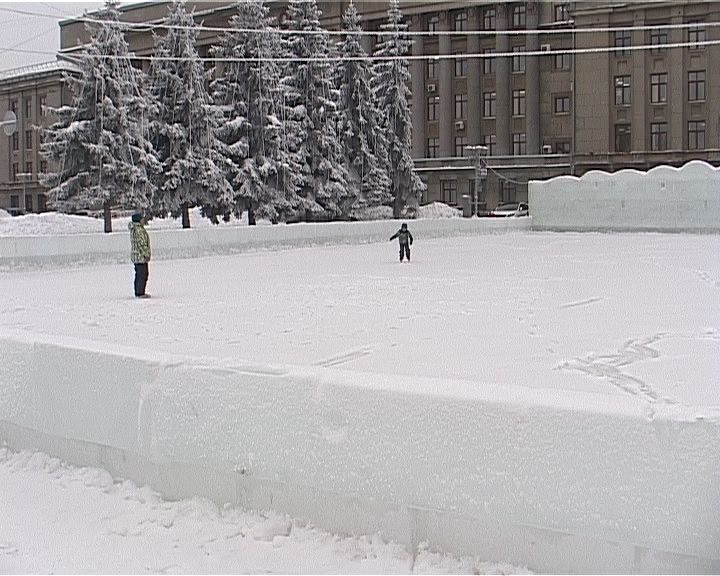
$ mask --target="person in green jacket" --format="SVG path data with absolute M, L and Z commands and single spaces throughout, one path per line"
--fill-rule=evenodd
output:
M 390 238 L 390 242 L 397 237 L 399 241 L 399 250 L 400 262 L 403 262 L 404 256 L 405 254 L 409 263 L 410 261 L 410 246 L 413 242 L 413 237 L 408 228 L 406 223 L 402 223 L 401 228 Z
M 133 262 L 135 270 L 134 289 L 135 296 L 139 298 L 148 298 L 149 296 L 145 291 L 149 273 L 148 266 L 151 256 L 149 236 L 144 226 L 146 221 L 143 215 L 135 212 L 132 216 L 129 226 L 131 241 L 131 261 Z

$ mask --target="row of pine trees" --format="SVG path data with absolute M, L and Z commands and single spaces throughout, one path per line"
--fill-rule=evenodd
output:
M 351 3 L 344 14 L 341 41 L 334 44 L 321 25 L 317 0 L 289 0 L 282 30 L 276 25 L 262 0 L 242 1 L 210 54 L 214 68 L 208 72 L 197 50 L 198 27 L 182 1 L 173 1 L 161 30 L 154 38 L 154 51 L 147 74 L 133 66 L 117 5 L 109 0 L 101 14 L 87 23 L 91 39 L 81 58 L 78 73 L 65 76 L 73 95 L 72 105 L 51 109 L 57 120 L 43 134 L 42 151 L 54 170 L 45 176 L 51 204 L 62 212 L 103 205 L 106 231 L 111 231 L 110 206 L 142 210 L 155 217 L 182 217 L 183 228 L 190 226 L 189 209 L 195 206 L 214 223 L 247 214 L 250 224 L 258 217 L 275 222 L 293 220 L 313 221 L 347 219 L 366 208 L 391 205 L 395 217 L 413 214 L 424 188 L 410 155 L 411 133 L 409 73 L 406 55 L 410 47 L 398 0 L 391 0 L 384 32 L 372 59 L 363 50 L 358 12 Z

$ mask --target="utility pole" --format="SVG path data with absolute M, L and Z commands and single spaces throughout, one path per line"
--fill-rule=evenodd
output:
M 477 217 L 479 210 L 480 203 L 480 198 L 484 196 L 484 181 L 487 176 L 487 167 L 485 158 L 488 152 L 488 147 L 483 145 L 469 145 L 466 149 L 474 151 L 475 163 L 474 169 L 475 171 L 474 194 L 473 203 L 473 214 Z

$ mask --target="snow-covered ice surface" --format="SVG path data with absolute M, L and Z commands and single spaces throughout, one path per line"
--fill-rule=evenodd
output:
M 149 291 L 154 298 L 141 302 L 132 298 L 132 265 L 0 273 L 0 328 L 119 344 L 200 357 L 225 357 L 259 364 L 312 365 L 375 373 L 433 377 L 542 388 L 574 389 L 692 407 L 720 407 L 720 387 L 715 385 L 720 367 L 720 236 L 641 234 L 521 233 L 436 240 L 415 240 L 411 264 L 397 262 L 397 243 L 310 248 L 150 263 Z
M 607 410 L 622 403 L 671 406 L 694 418 L 717 418 L 720 413 L 720 236 L 675 234 L 513 233 L 502 235 L 429 240 L 416 236 L 411 263 L 397 263 L 397 242 L 296 249 L 150 263 L 149 301 L 133 299 L 131 264 L 0 272 L 0 331 L 43 335 L 62 344 L 75 339 L 207 358 L 222 357 L 255 364 L 325 367 L 355 373 L 431 377 L 463 384 L 452 387 L 456 397 L 487 386 L 582 391 L 589 404 L 566 407 L 580 411 Z M 269 564 L 246 566 L 249 571 L 400 572 L 410 570 L 410 557 L 369 539 L 348 541 L 322 535 L 318 558 L 332 557 L 338 546 L 373 554 L 388 564 L 282 564 L 283 546 L 297 562 L 304 555 L 291 547 L 306 539 L 306 528 L 293 526 L 288 540 L 259 544 L 264 552 L 248 551 L 247 559 L 259 553 Z M 129 543 L 136 532 L 145 537 L 130 545 L 130 557 L 140 546 L 154 552 L 161 511 L 180 516 L 172 523 L 189 531 L 176 536 L 200 556 L 205 539 L 195 531 L 212 505 L 196 501 L 170 504 L 154 500 L 148 509 L 118 523 L 128 530 L 118 540 Z M 4 454 L 0 485 L 12 495 L 11 477 L 19 479 L 18 489 L 33 496 L 12 499 L 21 519 L 0 520 L 0 526 L 23 523 L 22 508 L 51 489 L 38 485 L 48 457 L 35 456 L 43 465 L 28 465 L 28 455 Z M 76 532 L 49 524 L 48 530 L 10 528 L 35 538 L 27 558 L 60 562 L 51 550 L 60 537 L 72 539 L 75 547 L 60 543 L 58 548 L 104 548 L 96 541 L 80 545 Z M 21 543 L 0 533 L 0 571 L 85 571 L 98 565 L 1 564 L 22 561 Z M 423 551 L 414 564 L 415 571 L 448 572 L 483 570 L 476 565 Z M 238 563 L 223 568 L 171 550 L 167 564 L 150 563 L 149 571 L 159 571 L 182 559 L 181 566 L 168 571 L 243 571 Z M 44 507 L 26 514 L 31 518 L 70 516 L 72 525 L 84 525 L 71 511 L 84 508 L 51 495 Z M 220 527 L 229 515 L 251 530 L 260 518 L 237 511 L 213 512 Z M 90 535 L 112 531 L 113 512 L 100 512 L 99 524 L 88 521 Z M 107 480 L 88 497 L 100 499 L 130 490 L 127 484 L 111 486 Z M 68 478 L 103 475 L 93 471 L 63 472 L 59 478 L 44 479 L 54 484 Z M 102 571 L 145 571 L 145 565 L 121 563 Z M 215 527 L 208 530 L 218 544 L 226 533 Z M 234 554 L 215 549 L 235 562 Z M 153 552 L 152 561 L 165 557 Z
M 114 480 L 105 470 L 72 467 L 42 453 L 14 452 L 0 447 L 0 573 L 135 573 L 317 573 L 336 574 L 389 573 L 397 574 L 446 573 L 491 574 L 530 573 L 522 568 L 501 563 L 490 563 L 471 557 L 458 558 L 422 549 L 414 559 L 404 547 L 384 540 L 380 535 L 356 538 L 340 538 L 277 514 L 249 513 L 233 507 L 220 508 L 201 498 L 167 503 L 148 488 L 135 486 L 132 482 Z

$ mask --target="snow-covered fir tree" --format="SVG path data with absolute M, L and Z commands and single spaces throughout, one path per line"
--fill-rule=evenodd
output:
M 53 170 L 40 178 L 49 188 L 49 203 L 61 212 L 104 207 L 105 232 L 112 231 L 110 207 L 118 205 L 128 208 L 143 209 L 149 205 L 153 192 L 152 177 L 158 166 L 146 136 L 146 100 L 142 92 L 142 74 L 130 64 L 128 49 L 116 4 L 109 0 L 96 19 L 101 21 L 87 23 L 90 38 L 86 50 L 78 56 L 79 74 L 66 74 L 65 79 L 73 94 L 72 105 L 48 109 L 58 119 L 43 134 L 41 150 Z
M 220 39 L 220 45 L 213 47 L 213 54 L 222 61 L 222 72 L 212 84 L 213 98 L 224 114 L 224 121 L 219 133 L 220 151 L 226 160 L 224 164 L 225 177 L 234 190 L 231 205 L 217 207 L 226 220 L 231 213 L 238 217 L 247 209 L 249 223 L 254 224 L 256 215 L 276 222 L 297 208 L 299 201 L 296 195 L 292 167 L 288 165 L 283 139 L 282 106 L 280 84 L 280 71 L 277 63 L 271 59 L 280 53 L 280 39 L 271 26 L 272 22 L 268 9 L 261 0 L 252 0 L 237 4 L 237 14 L 232 17 L 229 30 Z
M 378 44 L 374 55 L 380 59 L 374 63 L 373 89 L 379 106 L 385 113 L 385 135 L 387 140 L 388 174 L 390 178 L 394 217 L 399 218 L 405 210 L 411 216 L 415 212 L 425 187 L 414 170 L 414 162 L 411 155 L 411 115 L 409 105 L 411 94 L 409 87 L 410 77 L 407 55 L 411 45 L 399 6 L 399 0 L 390 0 L 387 22 L 381 25 L 381 31 L 390 33 L 383 36 L 383 41 Z
M 187 12 L 184 1 L 174 0 L 163 23 L 167 27 L 165 35 L 155 37 L 155 52 L 151 63 L 148 82 L 151 101 L 150 137 L 161 167 L 153 209 L 155 215 L 163 217 L 169 213 L 176 218 L 182 214 L 182 228 L 190 227 L 189 208 L 199 205 L 207 216 L 216 221 L 217 206 L 231 204 L 232 190 L 223 173 L 222 166 L 224 159 L 218 149 L 217 135 L 223 114 L 212 102 L 206 84 L 206 75 L 196 47 L 197 32 L 193 15 Z
M 329 52 L 328 33 L 319 25 L 320 13 L 315 0 L 289 0 L 285 23 L 289 33 L 285 41 L 285 55 L 291 59 L 285 68 L 282 84 L 288 114 L 285 120 L 287 137 L 299 168 L 297 187 L 306 219 L 328 219 L 341 218 L 349 215 L 356 198 L 347 185 L 347 170 L 344 164 L 342 147 L 337 132 L 337 95 L 333 85 L 333 74 L 328 60 Z
M 384 123 L 382 115 L 383 110 L 377 105 L 371 86 L 373 69 L 369 58 L 361 45 L 361 29 L 359 16 L 356 7 L 351 2 L 343 15 L 343 30 L 347 33 L 338 46 L 339 63 L 337 67 L 337 85 L 339 89 L 338 122 L 338 129 L 343 146 L 345 160 L 349 169 L 348 184 L 356 187 L 358 197 L 357 208 L 380 206 L 391 202 L 389 179 L 387 173 L 387 143 L 381 127 Z

